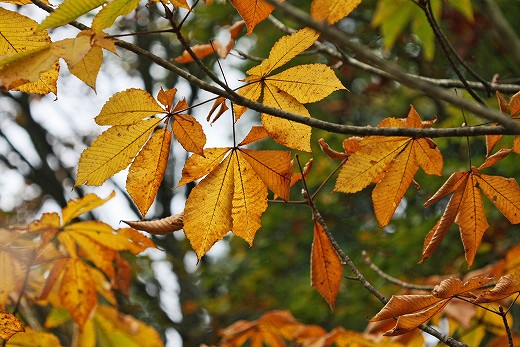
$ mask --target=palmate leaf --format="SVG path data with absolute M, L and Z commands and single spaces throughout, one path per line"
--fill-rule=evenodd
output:
M 425 240 L 421 262 L 425 261 L 433 252 L 440 243 L 448 231 L 449 227 L 454 223 L 458 225 L 464 246 L 466 261 L 471 266 L 483 236 L 489 225 L 488 225 L 480 192 L 484 193 L 512 224 L 520 224 L 520 188 L 514 179 L 497 176 L 491 176 L 480 173 L 479 169 L 473 167 L 471 171 L 463 172 L 457 172 L 451 175 L 442 187 L 424 205 L 429 206 L 449 194 L 453 194 L 441 218 L 428 234 Z M 491 157 L 480 168 L 488 167 L 488 161 L 497 162 Z
M 187 160 L 179 186 L 188 183 L 206 176 L 191 192 L 185 205 L 183 225 L 184 231 L 199 259 L 218 241 L 231 231 L 252 245 L 255 234 L 260 227 L 260 218 L 267 207 L 267 187 L 283 198 L 288 200 L 290 177 L 292 169 L 289 152 L 272 150 L 260 151 L 236 148 L 209 148 L 204 151 L 205 156 L 193 155 Z M 254 134 L 249 138 L 255 138 Z M 252 131 L 257 134 L 258 130 Z
M 443 163 L 443 157 L 433 141 L 429 139 L 405 137 L 394 137 L 370 136 L 348 144 L 355 150 L 349 157 L 338 176 L 334 190 L 346 193 L 353 193 L 363 189 L 373 182 L 377 184 L 372 193 L 372 197 L 375 213 L 381 227 L 386 226 L 389 222 L 417 172 L 420 166 L 428 174 L 441 175 Z M 406 119 L 386 118 L 377 127 L 394 127 L 425 128 L 430 126 L 434 121 L 422 121 L 413 106 Z
M 127 190 L 143 215 L 147 213 L 154 200 L 160 185 L 163 179 L 170 151 L 172 131 L 179 142 L 185 149 L 202 155 L 206 139 L 202 126 L 195 118 L 184 113 L 189 107 L 183 98 L 173 107 L 176 89 L 165 90 L 161 89 L 157 95 L 158 102 L 147 92 L 140 89 L 131 88 L 114 94 L 105 104 L 95 119 L 99 125 L 108 125 L 112 126 L 98 137 L 82 154 L 80 158 L 76 186 L 81 184 L 94 185 L 101 185 L 105 180 L 125 168 L 132 162 L 127 181 Z M 157 130 L 161 122 L 167 126 Z M 159 114 L 161 118 L 149 118 Z M 172 122 L 171 132 L 167 127 Z
M 257 101 L 263 95 L 262 101 L 265 105 L 280 109 L 304 116 L 311 117 L 302 103 L 314 102 L 324 98 L 336 90 L 345 89 L 332 70 L 324 64 L 314 64 L 295 66 L 275 75 L 270 75 L 273 71 L 287 63 L 314 43 L 319 35 L 313 29 L 305 28 L 290 35 L 283 36 L 273 46 L 267 59 L 263 60 L 261 64 L 247 71 L 248 76 L 245 80 L 248 84 L 238 91 L 241 96 Z M 262 119 L 263 125 L 271 137 L 280 144 L 299 150 L 310 152 L 311 127 L 306 125 L 263 114 Z M 245 112 L 245 107 L 235 106 L 235 112 L 237 119 Z

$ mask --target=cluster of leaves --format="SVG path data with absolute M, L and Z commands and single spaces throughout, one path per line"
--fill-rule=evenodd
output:
M 200 123 L 186 111 L 192 109 L 183 98 L 176 101 L 176 89 L 160 90 L 156 99 L 144 89 L 128 89 L 111 96 L 95 119 L 99 126 L 109 126 L 80 156 L 76 185 L 100 185 L 115 174 L 129 166 L 126 189 L 144 218 L 152 205 L 166 170 L 173 134 L 186 151 L 194 153 L 184 164 L 180 186 L 200 180 L 188 197 L 183 215 L 160 221 L 132 223 L 138 228 L 159 234 L 183 229 L 199 260 L 230 231 L 252 245 L 268 203 L 268 189 L 285 201 L 289 200 L 291 186 L 299 179 L 305 180 L 310 173 L 310 166 L 294 175 L 290 152 L 286 150 L 258 150 L 245 147 L 267 138 L 292 149 L 310 152 L 312 129 L 309 125 L 261 113 L 262 126 L 254 126 L 240 143 L 233 137 L 233 147 L 205 148 L 206 136 Z M 116 304 L 112 288 L 128 294 L 129 266 L 120 255 L 121 250 L 136 254 L 153 245 L 147 238 L 130 228 L 115 230 L 101 222 L 73 220 L 105 201 L 89 194 L 84 199 L 70 202 L 59 214 L 44 214 L 41 219 L 29 225 L 25 233 L 8 235 L 5 265 L 11 272 L 10 287 L 3 292 L 5 308 L 14 292 L 19 297 L 38 292 L 39 303 L 53 306 L 49 328 L 71 319 L 82 328 L 80 338 L 93 341 L 97 323 L 110 322 L 119 312 L 98 304 L 99 294 L 110 304 Z M 0 30 L 6 43 L 0 46 L 0 88 L 42 94 L 56 91 L 60 57 L 65 60 L 71 73 L 93 88 L 103 59 L 102 48 L 116 54 L 117 40 L 103 33 L 116 19 L 136 9 L 140 1 L 116 0 L 109 2 L 94 0 L 84 1 L 66 0 L 40 24 L 16 12 L 0 9 Z M 344 139 L 344 152 L 336 152 L 324 141 L 319 141 L 323 151 L 333 159 L 343 162 L 333 190 L 348 194 L 355 193 L 375 183 L 372 195 L 375 215 L 381 227 L 387 226 L 411 184 L 420 187 L 414 179 L 420 166 L 427 175 L 442 176 L 443 156 L 432 139 L 401 136 L 367 136 Z M 516 138 L 513 149 L 501 149 L 492 154 L 500 137 L 487 138 L 487 156 L 483 164 L 451 175 L 443 186 L 424 205 L 430 205 L 453 193 L 442 216 L 426 237 L 421 261 L 425 261 L 440 243 L 454 222 L 459 226 L 468 265 L 472 265 L 483 236 L 488 227 L 480 191 L 514 224 L 520 223 L 520 188 L 514 179 L 480 173 L 520 148 Z M 304 28 L 278 39 L 263 62 L 249 69 L 237 95 L 272 108 L 309 118 L 311 114 L 304 105 L 322 100 L 334 92 L 346 89 L 332 68 L 322 63 L 299 65 L 277 71 L 316 43 L 320 34 L 311 28 Z M 518 276 L 505 275 L 492 290 L 477 295 L 473 292 L 489 282 L 488 278 L 476 277 L 466 282 L 453 278 L 441 282 L 430 295 L 394 297 L 373 320 L 377 321 L 399 317 L 396 326 L 388 335 L 403 334 L 426 322 L 455 298 L 477 303 L 497 301 L 519 291 Z M 326 333 L 323 329 L 303 327 L 285 312 L 273 312 L 254 322 L 240 322 L 224 331 L 224 345 L 237 345 L 250 338 L 254 344 L 265 342 L 281 345 L 282 338 L 294 340 L 305 345 L 323 346 L 363 337 L 341 330 Z M 311 282 L 333 309 L 339 289 L 345 260 L 318 214 L 312 197 L 307 189 L 304 202 L 314 208 L 314 239 L 311 252 Z M 215 51 L 222 59 L 229 53 L 245 24 L 248 35 L 275 7 L 263 1 L 233 0 L 233 4 L 244 20 L 230 27 L 231 42 L 188 47 L 176 61 L 180 63 L 197 62 Z M 316 20 L 334 24 L 349 14 L 361 1 L 335 1 L 313 0 L 310 14 Z M 51 42 L 46 29 L 65 24 L 98 7 L 102 7 L 93 19 L 91 28 L 84 29 L 74 38 Z M 378 128 L 427 129 L 435 122 L 424 121 L 412 107 L 406 118 L 386 118 L 378 124 Z M 116 322 L 108 323 L 128 339 L 158 341 L 148 328 L 129 318 L 124 318 L 146 331 L 133 336 Z M 516 118 L 520 110 L 518 93 L 508 102 L 499 95 L 500 109 Z M 3 337 L 24 329 L 13 314 L 3 313 L 9 329 Z M 228 110 L 225 97 L 217 97 L 209 117 L 219 107 L 214 122 Z M 232 104 L 230 111 L 233 126 L 242 119 L 247 107 Z M 185 1 L 160 1 L 171 21 L 171 7 L 190 9 Z M 29 268 L 35 265 L 48 272 L 40 287 Z M 20 248 L 18 242 L 30 242 L 26 258 L 9 255 Z M 379 16 L 386 12 L 381 4 Z
M 133 228 L 114 229 L 103 222 L 77 219 L 82 215 L 101 205 L 114 196 L 113 192 L 108 198 L 102 199 L 91 193 L 78 200 L 71 200 L 61 213 L 46 213 L 25 227 L 18 227 L 11 230 L 0 229 L 2 244 L 0 251 L 0 272 L 2 276 L 2 289 L 0 293 L 1 321 L 0 337 L 9 341 L 6 346 L 32 346 L 36 341 L 43 346 L 61 346 L 57 337 L 49 333 L 26 330 L 20 320 L 14 314 L 6 312 L 8 308 L 15 307 L 15 312 L 22 303 L 29 310 L 34 310 L 33 306 L 39 306 L 47 312 L 44 326 L 49 330 L 74 322 L 80 329 L 77 338 L 84 346 L 106 346 L 122 344 L 163 346 L 159 334 L 144 323 L 123 314 L 113 307 L 117 305 L 116 291 L 128 298 L 131 278 L 131 267 L 122 255 L 125 251 L 134 254 L 140 253 L 147 248 L 155 246 L 151 240 Z M 13 334 L 24 330 L 29 333 L 17 335 L 10 339 Z

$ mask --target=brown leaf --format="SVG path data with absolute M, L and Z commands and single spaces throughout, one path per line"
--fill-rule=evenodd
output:
M 21 321 L 17 317 L 10 313 L 4 312 L 0 312 L 0 337 L 5 340 L 9 340 L 13 335 L 19 332 L 24 332 L 25 330 Z
M 322 151 L 333 160 L 342 160 L 348 157 L 349 155 L 345 152 L 339 152 L 335 150 L 334 150 L 327 144 L 323 138 L 319 138 L 318 142 Z
M 145 231 L 151 234 L 158 235 L 164 235 L 179 230 L 183 228 L 184 212 L 179 213 L 162 219 L 151 221 L 122 221 L 131 227 L 136 229 Z

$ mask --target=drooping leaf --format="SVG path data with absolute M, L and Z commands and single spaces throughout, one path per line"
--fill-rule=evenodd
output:
M 140 1 L 141 0 L 114 0 L 107 3 L 96 15 L 93 20 L 92 24 L 92 28 L 96 31 L 101 31 L 113 25 L 117 17 L 126 15 L 136 9 Z
M 335 302 L 339 289 L 342 278 L 342 272 L 343 268 L 340 260 L 330 241 L 320 223 L 314 221 L 314 236 L 311 253 L 311 284 L 322 296 L 328 303 L 332 310 L 334 310 Z
M 171 143 L 171 132 L 166 127 L 155 132 L 136 157 L 130 166 L 126 184 L 126 189 L 132 199 L 139 209 L 144 218 L 154 200 L 165 173 L 168 161 Z
M 520 292 L 520 272 L 516 271 L 514 274 L 510 274 L 506 275 L 500 277 L 495 286 L 491 289 L 485 291 L 478 296 L 473 302 L 477 303 L 496 302 L 508 297 L 519 292 Z
M 75 187 L 82 184 L 93 185 L 100 185 L 111 176 L 127 167 L 146 141 L 153 130 L 162 120 L 158 118 L 156 118 L 129 125 L 121 125 L 112 127 L 104 132 L 86 149 L 82 153 L 78 166 L 78 172 Z
M 346 193 L 353 193 L 363 189 L 373 182 L 377 184 L 372 193 L 375 213 L 381 227 L 386 226 L 389 222 L 417 172 L 420 166 L 428 174 L 441 175 L 443 163 L 443 158 L 439 150 L 431 139 L 420 139 L 409 137 L 399 137 L 369 136 L 359 141 L 355 140 L 350 144 L 352 153 L 339 173 L 334 190 Z M 406 119 L 386 118 L 379 123 L 378 127 L 392 127 L 425 128 L 431 125 L 433 121 L 422 121 L 413 106 Z
M 337 22 L 350 14 L 361 2 L 361 0 L 313 0 L 311 7 L 311 15 L 315 20 L 320 21 L 326 20 L 328 24 L 333 24 Z
M 151 234 L 158 235 L 164 235 L 182 229 L 184 225 L 184 211 L 179 214 L 175 214 L 158 220 L 150 221 L 123 221 L 131 227 L 136 229 L 145 231 Z
M 104 4 L 106 0 L 65 0 L 60 4 L 58 8 L 47 16 L 38 27 L 36 31 L 40 31 L 49 28 L 55 27 L 66 24 L 76 19 L 80 16 L 87 13 L 92 10 Z
M 5 90 L 14 89 L 30 93 L 45 94 L 50 92 L 57 93 L 56 84 L 58 76 L 59 65 L 56 58 L 52 53 L 50 49 L 50 37 L 46 31 L 35 33 L 35 29 L 38 23 L 31 19 L 16 12 L 9 11 L 0 7 L 0 31 L 2 34 L 0 38 L 0 88 Z
M 184 212 L 184 231 L 199 259 L 218 241 L 231 231 L 245 240 L 251 245 L 256 232 L 260 227 L 260 218 L 267 207 L 267 188 L 271 189 L 274 193 L 288 200 L 290 177 L 292 169 L 289 152 L 281 151 L 261 151 L 238 148 L 209 148 L 204 151 L 205 156 L 193 155 L 188 159 L 183 170 L 183 176 L 179 185 L 185 184 L 206 176 L 192 191 L 188 198 Z
M 454 173 L 431 199 L 426 202 L 424 206 L 429 206 L 448 194 L 453 193 L 443 215 L 428 235 L 425 241 L 421 262 L 426 260 L 440 243 L 450 227 L 454 222 L 459 225 L 461 236 L 464 246 L 466 259 L 468 266 L 472 264 L 484 233 L 489 227 L 485 214 L 482 198 L 479 192 L 479 188 L 511 222 L 515 224 L 520 223 L 520 188 L 515 180 L 497 176 L 491 176 L 480 173 L 474 166 L 471 171 Z
M 518 120 L 520 116 L 520 93 L 514 94 L 508 102 L 497 90 L 496 95 L 498 100 L 500 111 L 505 114 L 508 115 L 514 119 Z M 486 156 L 489 157 L 495 147 L 498 143 L 502 137 L 502 135 L 486 135 L 486 149 L 487 151 Z M 513 149 L 516 153 L 520 153 L 520 136 L 516 135 L 514 138 Z M 496 125 L 496 123 L 492 125 Z

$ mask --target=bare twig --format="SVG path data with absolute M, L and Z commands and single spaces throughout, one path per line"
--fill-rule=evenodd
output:
M 501 306 L 499 306 L 499 311 L 503 321 L 504 327 L 506 331 L 507 334 L 509 347 L 514 347 L 512 334 L 510 329 L 509 324 L 507 321 L 507 311 L 504 311 L 503 307 Z

